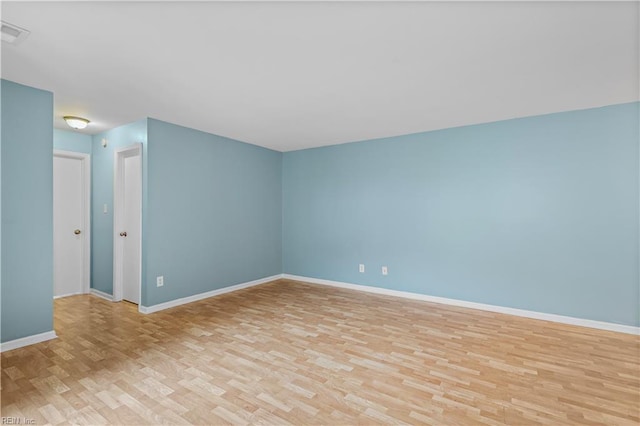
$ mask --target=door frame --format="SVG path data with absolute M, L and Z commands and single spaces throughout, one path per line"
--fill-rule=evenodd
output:
M 53 157 L 72 159 L 81 161 L 82 179 L 82 193 L 83 219 L 82 228 L 85 235 L 82 250 L 83 255 L 82 264 L 82 294 L 88 294 L 90 290 L 91 258 L 91 165 L 91 154 L 54 149 L 53 152 Z
M 141 291 L 142 273 L 142 143 L 136 143 L 129 146 L 115 149 L 114 152 L 114 189 L 113 222 L 113 302 L 123 301 L 123 275 L 124 271 L 123 264 L 124 250 L 123 239 L 119 235 L 119 231 L 122 227 L 123 220 L 124 190 L 124 158 L 137 157 L 140 164 L 140 174 L 138 177 L 141 190 L 141 199 L 139 200 L 140 214 L 139 221 L 140 237 L 138 242 L 139 246 L 139 259 L 138 294 L 139 306 L 142 305 Z

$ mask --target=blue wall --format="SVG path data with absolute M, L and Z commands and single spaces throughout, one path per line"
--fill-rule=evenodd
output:
M 146 191 L 147 127 L 147 120 L 145 119 L 92 136 L 92 234 L 91 250 L 91 287 L 111 295 L 113 291 L 113 192 L 114 174 L 114 149 L 129 146 L 135 143 L 143 143 L 143 241 L 144 239 L 144 225 L 146 208 L 144 198 Z M 102 147 L 102 138 L 107 138 L 107 148 Z M 103 213 L 103 204 L 107 204 L 107 214 Z M 143 248 L 143 271 L 144 275 L 144 246 Z
M 53 163 L 53 97 L 52 93 L 17 84 L 6 80 L 1 80 L 0 92 L 1 104 L 1 191 L 2 205 L 1 222 L 2 233 L 1 272 L 1 341 L 4 342 L 53 330 L 53 190 L 52 185 Z
M 89 154 L 92 154 L 92 136 L 76 132 L 57 129 L 53 129 L 53 149 Z
M 639 103 L 634 103 L 587 110 L 561 113 L 286 153 L 283 159 L 283 270 L 287 273 L 490 304 L 639 326 L 639 198 Z M 381 265 L 389 266 L 389 276 L 380 275 Z M 366 263 L 366 274 L 358 273 L 358 263 Z
M 143 286 L 143 305 L 148 306 L 281 273 L 282 262 L 281 251 L 281 172 L 282 153 L 156 120 L 148 119 L 149 150 L 148 165 L 148 213 L 145 220 L 147 276 Z M 156 278 L 160 275 L 164 276 L 164 287 L 156 288 Z
M 637 326 L 639 325 L 639 103 L 540 116 L 294 152 L 285 154 L 152 119 L 141 120 L 92 137 L 89 149 L 86 135 L 53 130 L 52 94 L 2 80 L 1 105 L 1 308 L 1 338 L 3 342 L 52 330 L 52 147 L 92 154 L 92 287 L 112 294 L 113 218 L 113 149 L 143 142 L 143 305 L 148 306 L 277 274 L 281 272 Z M 156 288 L 155 276 L 164 275 L 165 287 Z M 368 265 L 366 274 L 356 272 L 359 262 Z M 389 266 L 389 277 L 379 274 L 381 265 Z M 103 138 L 108 139 L 108 148 L 100 146 Z M 101 213 L 106 202 L 108 214 Z

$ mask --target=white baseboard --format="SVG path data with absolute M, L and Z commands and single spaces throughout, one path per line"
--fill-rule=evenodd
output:
M 182 305 L 200 300 L 219 295 L 262 284 L 282 278 L 282 274 L 280 274 L 260 279 L 214 290 L 211 291 L 177 299 L 159 304 L 150 306 L 139 306 L 139 312 L 146 314 L 150 314 L 159 311 Z
M 57 299 L 66 297 L 80 295 L 85 294 L 87 293 L 79 292 L 73 292 L 75 293 L 71 293 L 62 295 L 53 296 L 54 300 Z
M 0 343 L 0 352 L 4 352 L 12 350 L 26 346 L 38 343 L 57 338 L 55 331 L 54 330 L 42 333 L 25 337 L 2 343 Z
M 109 301 L 113 301 L 113 299 L 112 295 L 109 294 L 93 288 L 91 288 L 90 291 L 90 293 L 96 296 L 104 299 Z
M 466 301 L 426 295 L 422 294 L 388 289 L 307 277 L 287 274 L 283 274 L 282 278 L 314 284 L 324 285 L 372 293 L 405 298 L 462 307 L 506 314 L 523 317 L 592 328 L 618 332 L 629 334 L 640 335 L 640 327 L 572 317 L 546 313 Z

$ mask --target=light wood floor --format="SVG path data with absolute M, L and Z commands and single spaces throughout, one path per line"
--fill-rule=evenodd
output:
M 60 338 L 2 354 L 2 415 L 34 419 L 36 423 L 121 424 L 403 424 L 620 424 L 640 424 L 640 337 L 557 324 L 468 309 L 355 292 L 282 280 L 149 315 L 139 314 L 134 304 L 111 303 L 93 296 L 78 296 L 55 300 L 55 329 Z

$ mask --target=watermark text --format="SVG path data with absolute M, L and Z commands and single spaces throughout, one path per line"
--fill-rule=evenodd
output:
M 0 418 L 0 424 L 5 425 L 35 425 L 36 423 L 35 419 L 22 417 L 4 416 Z

